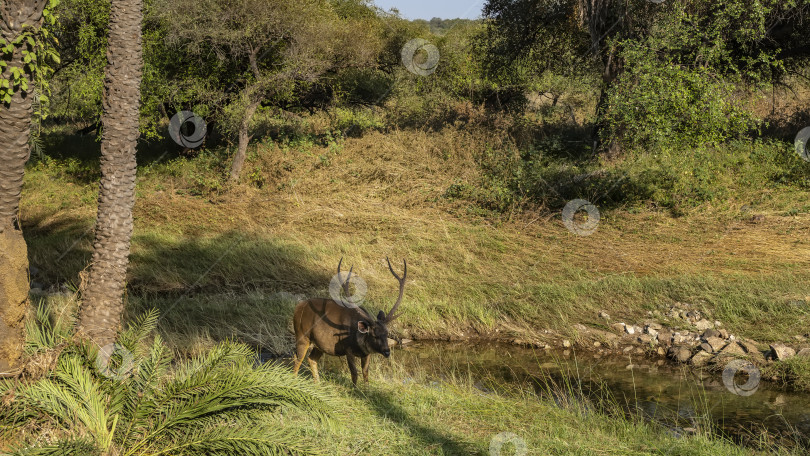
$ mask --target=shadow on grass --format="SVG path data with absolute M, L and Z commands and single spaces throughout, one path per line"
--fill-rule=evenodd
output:
M 398 404 L 397 398 L 392 395 L 370 387 L 363 388 L 350 388 L 351 394 L 359 399 L 366 401 L 380 418 L 390 420 L 402 428 L 409 434 L 422 442 L 425 453 L 432 454 L 460 455 L 485 454 L 472 443 L 442 432 L 433 427 L 421 424 Z
M 323 269 L 313 270 L 308 252 L 302 247 L 272 239 L 231 231 L 214 236 L 201 238 L 165 236 L 161 233 L 153 232 L 139 234 L 134 237 L 129 277 L 129 289 L 137 293 L 183 294 L 205 292 L 213 293 L 250 291 L 257 290 L 282 291 L 294 293 L 301 292 L 321 285 L 324 289 L 332 277 Z
M 152 231 L 133 235 L 128 276 L 128 290 L 137 294 L 154 293 L 167 295 L 206 292 L 215 293 L 258 290 L 300 292 L 327 285 L 331 277 L 323 267 L 313 271 L 309 253 L 302 247 L 272 239 L 231 231 L 208 237 L 184 237 Z M 48 222 L 41 218 L 25 218 L 23 228 L 28 247 L 30 263 L 40 270 L 41 280 L 50 285 L 77 281 L 79 272 L 89 264 L 92 254 L 93 222 L 83 218 L 63 217 Z
M 93 184 L 98 182 L 101 176 L 100 168 L 101 144 L 99 139 L 93 133 L 84 135 L 78 133 L 75 128 L 69 125 L 62 125 L 46 129 L 42 132 L 44 155 L 58 161 L 63 175 L 69 180 L 78 184 Z M 166 134 L 155 139 L 146 140 L 142 138 L 138 141 L 136 157 L 139 168 L 169 161 L 182 156 L 190 157 L 199 153 L 199 149 L 187 150 L 175 142 Z M 206 141 L 206 147 L 213 149 L 219 149 L 223 145 L 222 141 Z
M 79 285 L 79 272 L 89 264 L 92 253 L 93 221 L 77 217 L 63 216 L 51 221 L 45 221 L 45 217 L 51 214 L 44 214 L 40 217 L 28 217 L 23 220 L 23 232 L 28 248 L 29 263 L 38 270 L 37 274 L 32 274 L 32 280 L 46 288 L 64 283 Z
M 161 330 L 172 335 L 178 346 L 186 338 L 200 336 L 200 340 L 215 341 L 233 338 L 281 353 L 288 352 L 291 338 L 287 330 L 298 295 L 327 289 L 333 265 L 324 265 L 304 247 L 268 238 L 233 231 L 205 237 L 190 237 L 148 230 L 133 237 L 127 284 L 127 317 L 136 316 L 151 308 L 156 308 L 161 314 Z M 29 250 L 29 261 L 38 271 L 32 278 L 38 288 L 57 290 L 64 282 L 77 288 L 80 284 L 80 274 L 92 261 L 93 224 L 88 219 L 65 217 L 52 220 L 42 217 L 25 219 L 24 231 Z

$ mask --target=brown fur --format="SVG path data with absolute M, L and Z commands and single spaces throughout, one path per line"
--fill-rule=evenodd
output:
M 360 357 L 364 380 L 368 383 L 368 373 L 369 357 L 373 352 L 381 353 L 387 357 L 390 352 L 388 345 L 388 332 L 385 322 L 373 319 L 361 309 L 348 307 L 329 299 L 316 298 L 298 303 L 294 313 L 294 328 L 296 339 L 296 360 L 293 373 L 297 373 L 310 347 L 312 347 L 308 362 L 314 379 L 319 380 L 317 362 L 324 353 L 334 356 L 346 356 L 353 383 L 357 382 L 357 371 L 355 359 Z M 360 332 L 359 326 L 362 322 L 368 329 L 366 333 Z
M 355 359 L 360 358 L 364 381 L 368 383 L 369 356 L 374 352 L 383 354 L 387 358 L 390 354 L 387 324 L 395 318 L 397 308 L 402 298 L 407 271 L 407 264 L 402 278 L 397 277 L 389 263 L 389 268 L 400 283 L 400 291 L 398 300 L 387 315 L 381 310 L 375 320 L 364 308 L 337 302 L 331 299 L 317 298 L 299 302 L 294 311 L 293 324 L 296 340 L 296 357 L 293 371 L 296 375 L 308 351 L 312 348 L 309 358 L 309 366 L 315 381 L 319 381 L 317 362 L 324 353 L 334 356 L 346 356 L 353 383 L 357 383 L 357 371 Z M 349 280 L 351 272 L 343 286 L 348 295 Z

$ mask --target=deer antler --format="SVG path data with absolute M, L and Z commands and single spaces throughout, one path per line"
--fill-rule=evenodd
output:
M 390 260 L 386 257 L 389 269 L 393 276 L 398 280 L 399 284 L 399 293 L 398 298 L 396 302 L 388 313 L 385 321 L 389 322 L 397 318 L 396 311 L 401 302 L 404 293 L 405 281 L 407 277 L 407 263 L 403 258 L 404 268 L 403 276 L 400 278 L 393 269 L 391 265 Z
M 347 299 L 350 295 L 350 287 L 349 289 L 351 274 L 352 274 L 353 266 L 351 267 L 345 282 L 342 281 L 341 275 L 341 271 L 342 257 L 338 265 L 338 279 L 341 283 L 342 288 L 345 296 Z M 340 302 L 344 307 L 357 308 L 368 320 L 373 321 L 373 318 L 367 310 L 362 307 L 356 305 L 343 299 L 340 299 Z
M 353 266 L 351 267 L 345 282 L 342 282 L 341 275 L 341 271 L 342 257 L 339 262 L 337 271 L 338 279 L 341 283 L 341 287 L 342 287 L 345 295 L 347 298 L 350 294 L 350 287 L 349 289 L 350 280 L 353 268 Z

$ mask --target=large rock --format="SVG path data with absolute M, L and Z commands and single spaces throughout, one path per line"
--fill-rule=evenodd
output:
M 712 354 L 705 351 L 699 351 L 693 355 L 689 362 L 694 367 L 702 367 L 706 366 L 713 357 Z
M 688 347 L 682 346 L 673 346 L 668 349 L 667 354 L 668 357 L 673 360 L 682 363 L 686 363 L 691 356 L 691 351 Z
M 715 337 L 720 337 L 720 331 L 719 331 L 712 328 L 705 330 L 701 336 L 701 338 L 705 341 L 706 341 L 710 338 Z
M 716 356 L 714 360 L 715 364 L 724 364 L 729 362 L 734 359 L 738 359 L 746 356 L 746 353 L 742 346 L 736 342 L 732 341 L 727 344 Z
M 718 337 L 709 337 L 699 346 L 705 351 L 710 353 L 714 353 L 718 352 L 725 346 L 726 342 L 722 339 Z
M 645 331 L 649 332 L 651 330 L 658 331 L 662 329 L 662 325 L 660 323 L 654 322 L 650 322 L 645 325 Z
M 671 344 L 672 340 L 672 332 L 667 329 L 663 329 L 658 332 L 657 338 L 658 342 L 658 343 L 665 346 L 669 346 Z
M 783 344 L 776 343 L 770 345 L 770 349 L 774 359 L 783 361 L 791 358 L 795 356 L 796 352 L 794 349 Z
M 754 342 L 749 339 L 744 339 L 736 342 L 744 349 L 746 355 L 750 357 L 752 361 L 756 364 L 761 364 L 765 362 L 765 357 L 759 349 Z
M 799 358 L 810 358 L 810 348 L 802 348 L 797 352 L 795 356 Z
M 728 355 L 732 355 L 745 356 L 746 352 L 742 346 L 737 342 L 729 342 L 720 352 L 721 354 Z
M 702 319 L 695 322 L 694 325 L 698 331 L 702 332 L 708 329 L 713 328 L 713 323 L 708 320 L 704 319 Z
M 761 352 L 754 342 L 749 339 L 742 339 L 737 342 L 744 348 L 744 349 L 748 355 L 749 354 L 757 353 L 761 354 Z

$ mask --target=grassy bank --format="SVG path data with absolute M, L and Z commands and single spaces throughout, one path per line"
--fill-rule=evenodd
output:
M 755 450 L 743 449 L 728 442 L 700 434 L 681 438 L 661 426 L 627 419 L 619 413 L 611 414 L 596 411 L 585 402 L 572 401 L 561 407 L 532 393 L 504 395 L 484 393 L 460 380 L 433 385 L 416 382 L 405 384 L 387 382 L 383 379 L 364 388 L 356 389 L 339 381 L 329 380 L 327 385 L 338 390 L 340 395 L 342 422 L 351 424 L 330 430 L 310 428 L 312 437 L 331 444 L 330 454 L 411 455 L 437 454 L 456 455 L 467 454 L 488 455 L 502 433 L 514 434 L 525 442 L 526 455 L 561 455 L 610 454 L 633 455 L 668 454 L 689 455 L 737 455 L 758 454 Z M 500 455 L 516 454 L 515 442 L 502 445 Z
M 565 229 L 553 198 L 519 200 L 520 211 L 495 212 L 473 197 L 447 196 L 460 183 L 491 193 L 493 176 L 481 164 L 494 142 L 464 131 L 451 130 L 435 133 L 399 131 L 337 141 L 260 144 L 252 151 L 245 184 L 226 186 L 218 164 L 226 151 L 217 149 L 195 158 L 161 158 L 167 144 L 150 145 L 141 153 L 128 298 L 134 310 L 155 306 L 164 313 L 164 329 L 204 331 L 217 340 L 229 335 L 266 334 L 261 344 L 273 348 L 283 339 L 293 295 L 322 296 L 341 256 L 368 282 L 367 306 L 387 309 L 397 290 L 383 258 L 407 258 L 410 266 L 406 298 L 396 332 L 403 336 L 441 338 L 479 337 L 544 341 L 544 329 L 576 339 L 575 323 L 604 328 L 596 314 L 603 309 L 617 320 L 636 321 L 676 301 L 689 302 L 725 324 L 735 334 L 763 341 L 788 340 L 807 331 L 809 309 L 808 271 L 810 216 L 802 183 L 776 181 L 774 176 L 795 166 L 758 166 L 791 159 L 781 157 L 792 152 L 787 145 L 765 144 L 683 154 L 701 172 L 674 182 L 674 188 L 709 186 L 719 197 L 679 208 L 680 216 L 651 202 L 633 202 L 626 181 L 641 181 L 657 166 L 669 169 L 674 152 L 652 162 L 642 158 L 583 165 L 581 171 L 597 168 L 621 178 L 618 182 L 593 180 L 592 186 L 618 188 L 626 196 L 613 204 L 603 197 L 600 226 L 591 236 L 578 236 Z M 65 282 L 77 285 L 90 256 L 98 171 L 93 139 L 69 137 L 53 145 L 54 157 L 32 164 L 27 171 L 22 210 L 31 263 L 40 269 L 36 280 L 45 287 Z M 652 191 L 661 201 L 682 195 L 659 184 Z M 566 176 L 555 181 L 543 179 L 536 184 L 547 189 L 564 188 Z M 700 165 L 709 153 L 715 157 L 711 165 Z M 600 195 L 577 194 L 598 202 Z M 558 158 L 557 168 L 572 161 Z

